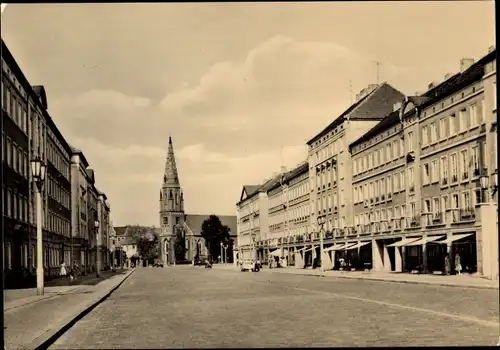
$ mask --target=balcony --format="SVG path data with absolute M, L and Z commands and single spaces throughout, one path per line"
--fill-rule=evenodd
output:
M 475 210 L 471 208 L 467 208 L 469 209 L 460 209 L 460 217 L 461 221 L 475 221 Z
M 410 218 L 408 218 L 408 228 L 411 229 L 417 228 L 421 227 L 421 220 L 420 216 L 413 216 Z
M 325 239 L 333 239 L 334 235 L 332 231 L 328 230 L 325 233 Z

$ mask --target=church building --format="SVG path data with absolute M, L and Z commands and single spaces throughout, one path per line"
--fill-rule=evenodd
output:
M 175 263 L 175 242 L 177 234 L 181 234 L 185 242 L 186 251 L 185 260 L 191 260 L 197 256 L 201 258 L 207 257 L 208 253 L 203 237 L 201 235 L 201 227 L 203 223 L 210 215 L 190 214 L 186 214 L 184 210 L 184 197 L 176 164 L 174 149 L 171 137 L 169 137 L 168 149 L 162 186 L 160 192 L 159 207 L 160 229 L 160 247 L 161 259 L 164 263 L 171 264 Z M 236 247 L 237 231 L 236 216 L 219 215 L 213 214 L 218 216 L 222 224 L 228 226 L 230 230 L 230 239 L 234 242 L 231 246 Z M 233 251 L 229 248 L 226 252 L 227 262 L 233 262 Z M 212 257 L 213 260 L 218 257 Z

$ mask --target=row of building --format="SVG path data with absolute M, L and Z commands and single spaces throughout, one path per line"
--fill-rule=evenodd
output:
M 71 265 L 76 262 L 87 271 L 95 270 L 96 252 L 98 250 L 102 262 L 101 266 L 106 267 L 108 260 L 108 238 L 113 228 L 110 216 L 110 206 L 105 193 L 98 190 L 95 183 L 95 175 L 82 151 L 70 145 L 59 130 L 48 112 L 47 96 L 43 86 L 31 86 L 2 39 L 1 105 L 2 109 L 2 166 L 3 264 L 6 288 L 33 283 L 36 269 L 36 215 L 35 186 L 31 177 L 30 161 L 39 156 L 46 165 L 46 176 L 42 191 L 42 213 L 44 268 L 46 280 L 58 275 L 61 262 Z M 100 221 L 97 229 L 95 221 Z
M 244 186 L 237 207 L 239 260 L 257 258 L 265 262 L 275 260 L 284 265 L 307 267 L 322 262 L 327 269 L 348 268 L 412 272 L 444 272 L 445 256 L 449 257 L 455 270 L 460 263 L 463 272 L 477 273 L 498 279 L 498 235 L 496 79 L 496 50 L 493 46 L 486 55 L 476 62 L 472 59 L 461 59 L 459 73 L 446 74 L 442 82 L 429 84 L 427 92 L 406 96 L 388 84 L 370 85 L 356 96 L 356 102 L 307 142 L 309 155 L 306 161 L 290 171 L 283 170 L 262 184 Z M 320 231 L 324 239 L 324 250 L 320 251 Z

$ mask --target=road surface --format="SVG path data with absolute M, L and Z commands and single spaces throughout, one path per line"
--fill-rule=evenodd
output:
M 498 291 L 439 286 L 331 278 L 273 273 L 255 273 L 187 266 L 166 268 L 142 268 L 137 270 L 122 286 L 54 343 L 51 349 L 102 348 L 138 348 L 277 347 L 354 346 L 452 346 L 495 345 L 499 338 L 499 319 Z

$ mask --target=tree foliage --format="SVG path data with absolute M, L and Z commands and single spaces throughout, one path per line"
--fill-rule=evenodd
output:
M 205 241 L 205 245 L 207 248 L 212 259 L 220 255 L 220 243 L 228 244 L 230 240 L 230 230 L 228 226 L 222 224 L 219 217 L 215 215 L 211 215 L 203 222 L 201 230 L 201 235 Z
M 159 257 L 159 239 L 158 235 L 154 232 L 154 228 L 149 227 L 133 226 L 130 232 L 131 237 L 136 241 L 137 253 L 143 260 L 153 261 Z

